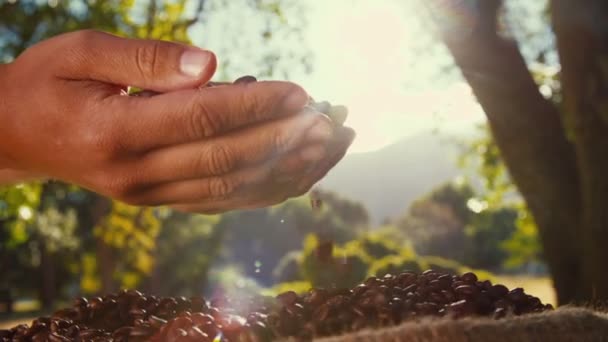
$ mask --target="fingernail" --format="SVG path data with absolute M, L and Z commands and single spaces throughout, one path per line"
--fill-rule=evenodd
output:
M 187 50 L 181 55 L 180 65 L 180 69 L 182 73 L 188 76 L 193 77 L 198 77 L 203 73 L 207 66 L 212 56 L 211 52 L 199 50 Z
M 323 123 L 321 123 L 312 127 L 308 133 L 307 136 L 309 140 L 313 140 L 317 141 L 322 140 L 327 140 L 332 137 L 333 133 L 332 127 L 327 124 Z
M 300 154 L 301 158 L 305 161 L 311 162 L 321 160 L 324 158 L 326 151 L 325 153 L 325 148 L 324 148 L 320 146 L 310 146 L 302 150 Z

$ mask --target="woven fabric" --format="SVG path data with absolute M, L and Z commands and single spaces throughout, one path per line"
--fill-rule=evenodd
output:
M 399 326 L 375 330 L 367 330 L 351 334 L 316 340 L 324 342 L 370 342 L 374 341 L 391 342 L 516 342 L 537 342 L 541 341 L 560 342 L 608 342 L 608 314 L 601 313 L 586 309 L 578 308 L 561 308 L 552 312 L 494 320 L 485 318 L 455 320 L 439 319 L 405 323 Z

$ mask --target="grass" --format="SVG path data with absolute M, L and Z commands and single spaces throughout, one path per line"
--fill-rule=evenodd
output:
M 17 325 L 22 324 L 31 324 L 32 320 L 36 318 L 42 316 L 50 314 L 40 310 L 40 303 L 36 300 L 32 300 L 26 299 L 24 300 L 19 300 L 14 303 L 14 312 L 9 315 L 5 313 L 0 312 L 0 329 L 8 329 Z

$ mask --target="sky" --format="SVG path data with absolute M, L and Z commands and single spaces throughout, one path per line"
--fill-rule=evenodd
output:
M 291 80 L 301 85 L 317 100 L 327 100 L 333 103 L 347 106 L 349 110 L 347 124 L 357 130 L 357 138 L 349 152 L 363 152 L 376 150 L 411 135 L 427 130 L 457 130 L 469 128 L 484 120 L 483 114 L 471 93 L 470 88 L 462 80 L 457 72 L 442 71 L 442 66 L 455 69 L 446 51 L 431 38 L 427 28 L 421 25 L 421 12 L 410 5 L 416 1 L 390 0 L 306 0 L 308 11 L 301 13 L 286 13 L 287 20 L 296 20 L 298 15 L 305 15 L 308 23 L 304 27 L 304 43 L 313 53 L 311 74 L 297 73 L 290 75 Z M 216 24 L 212 21 L 207 22 L 204 29 L 192 33 L 195 43 L 212 49 L 217 45 L 220 67 L 222 62 L 222 30 L 228 30 L 219 15 L 215 15 Z M 232 19 L 229 24 L 252 27 L 263 24 L 250 15 L 237 16 L 238 8 L 228 11 Z M 239 49 L 254 53 L 255 45 Z M 238 52 L 232 51 L 230 57 L 234 60 L 238 58 Z M 285 40 L 285 48 L 295 42 Z

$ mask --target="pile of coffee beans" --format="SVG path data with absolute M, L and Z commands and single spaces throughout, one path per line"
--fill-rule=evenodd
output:
M 506 286 L 478 280 L 474 273 L 466 273 L 458 276 L 429 270 L 420 274 L 409 272 L 381 277 L 371 277 L 352 289 L 315 288 L 302 295 L 289 291 L 275 297 L 215 298 L 209 301 L 201 297 L 159 297 L 143 294 L 132 289 L 100 297 L 76 299 L 71 307 L 56 312 L 50 317 L 37 318 L 30 326 L 20 325 L 9 330 L 0 330 L 0 341 L 151 341 L 155 342 L 202 341 L 269 341 L 290 337 L 305 341 L 316 337 L 337 335 L 362 329 L 390 326 L 428 316 L 446 317 L 454 319 L 473 316 L 484 316 L 499 319 L 509 315 L 519 315 L 552 310 L 551 305 L 543 305 L 539 299 L 527 294 L 520 288 L 509 290 Z

